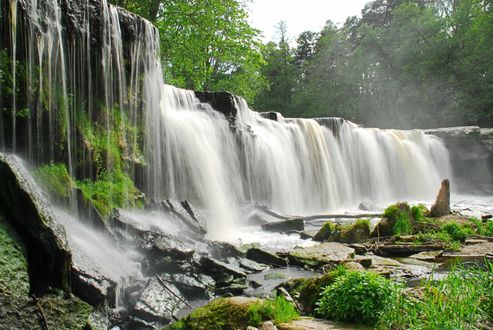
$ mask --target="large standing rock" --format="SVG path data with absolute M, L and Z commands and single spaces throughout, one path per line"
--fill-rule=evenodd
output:
M 438 194 L 434 205 L 432 206 L 430 214 L 433 217 L 440 217 L 448 215 L 451 213 L 450 206 L 450 183 L 448 179 L 442 181 L 441 187 Z
M 69 250 L 64 228 L 55 222 L 55 217 L 50 208 L 45 196 L 41 192 L 28 172 L 17 157 L 0 153 L 0 212 L 6 216 L 18 232 L 27 249 L 29 269 L 29 276 L 31 284 L 31 291 L 44 290 L 49 286 L 62 289 L 66 291 L 70 291 L 71 254 Z

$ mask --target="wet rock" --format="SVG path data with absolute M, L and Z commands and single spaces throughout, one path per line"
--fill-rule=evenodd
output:
M 204 219 L 200 216 L 198 214 L 197 210 L 194 209 L 188 201 L 186 204 L 190 209 L 190 211 L 186 209 L 182 203 L 172 199 L 168 198 L 165 203 L 166 203 L 170 212 L 180 219 L 188 228 L 197 233 L 203 235 L 207 233 L 206 223 Z
M 265 264 L 261 263 L 248 259 L 244 258 L 240 258 L 239 261 L 240 266 L 245 269 L 255 272 L 258 272 L 263 271 L 269 269 L 269 266 Z
M 335 226 L 332 222 L 328 221 L 322 227 L 315 235 L 313 239 L 314 241 L 323 242 L 328 240 L 333 234 L 336 230 Z
M 444 252 L 442 256 L 443 259 L 448 261 L 452 260 L 456 260 L 462 262 L 466 262 L 470 261 L 475 262 L 484 262 L 485 258 L 489 258 L 488 256 L 492 254 L 493 250 L 493 242 L 487 242 L 478 244 L 470 245 L 466 245 L 462 246 L 460 250 L 456 252 Z
M 75 188 L 74 191 L 75 197 L 77 201 L 77 208 L 78 214 L 80 219 L 87 222 L 91 226 L 100 231 L 108 233 L 107 227 L 103 217 L 99 212 L 94 206 L 93 203 L 84 198 L 82 191 L 78 188 Z
M 443 252 L 443 250 L 438 250 L 440 251 L 431 251 L 421 252 L 417 254 L 411 255 L 409 258 L 425 261 L 434 261 L 438 259 L 442 256 Z
M 156 278 L 151 278 L 143 290 L 139 299 L 131 311 L 131 315 L 148 322 L 158 322 L 164 324 L 171 323 L 179 310 L 185 307 L 184 303 L 185 299 L 175 285 L 166 282 L 167 289 L 162 286 Z
M 194 276 L 182 273 L 178 273 L 174 274 L 164 274 L 160 276 L 165 282 L 174 284 L 179 290 L 188 300 L 199 299 L 208 299 L 212 298 L 212 293 L 214 289 L 215 283 L 214 279 L 206 275 L 202 275 L 199 277 L 194 277 Z
M 213 258 L 219 259 L 236 258 L 240 258 L 244 256 L 244 253 L 237 248 L 237 247 L 232 244 L 225 242 L 212 241 L 208 243 L 209 252 Z
M 304 223 L 303 219 L 291 219 L 293 220 L 288 220 L 271 223 L 265 224 L 261 226 L 263 230 L 274 232 L 287 233 L 285 232 L 296 231 L 303 231 L 304 229 Z
M 431 217 L 440 217 L 449 215 L 451 213 L 450 206 L 450 183 L 447 179 L 442 181 L 440 189 L 435 202 L 431 209 L 430 213 Z
M 378 246 L 374 252 L 374 253 L 382 256 L 393 257 L 402 257 L 414 255 L 423 252 L 427 252 L 443 250 L 446 248 L 445 243 L 439 242 L 431 244 L 421 244 L 419 245 L 411 243 L 395 244 L 383 244 Z
M 206 274 L 210 275 L 215 278 L 216 278 L 224 274 L 232 275 L 234 278 L 245 278 L 246 274 L 242 270 L 235 266 L 230 264 L 225 263 L 211 257 L 205 256 L 200 258 L 199 263 L 203 272 Z
M 216 288 L 216 294 L 220 296 L 226 296 L 230 295 L 235 296 L 242 295 L 249 287 L 244 279 L 240 280 L 236 280 L 226 286 Z
M 48 286 L 61 289 L 70 292 L 70 281 L 71 257 L 65 233 L 64 228 L 56 223 L 55 218 L 44 195 L 40 191 L 29 173 L 23 166 L 21 162 L 16 156 L 0 154 L 0 211 L 8 219 L 19 234 L 27 250 L 31 287 L 32 291 L 45 290 Z
M 72 287 L 73 293 L 88 303 L 95 307 L 105 306 L 106 304 L 111 307 L 116 307 L 116 295 L 117 283 L 95 272 L 89 273 L 89 269 L 79 268 L 76 264 L 72 269 Z
M 301 239 L 310 240 L 310 239 L 314 240 L 314 238 L 318 232 L 317 230 L 305 230 L 300 233 L 300 237 Z
M 330 242 L 331 243 L 323 243 L 319 245 L 310 247 L 293 249 L 289 254 L 289 259 L 294 263 L 301 265 L 306 265 L 315 268 L 328 264 L 340 264 L 353 258 L 355 254 L 355 250 L 343 244 Z
M 247 252 L 247 258 L 261 263 L 277 267 L 287 267 L 288 263 L 285 259 L 281 258 L 274 254 L 266 251 L 259 248 L 250 248 Z
M 200 228 L 202 233 L 207 233 L 207 222 L 206 220 L 196 208 L 188 201 L 182 201 L 181 203 L 183 207 L 194 220 L 196 221 Z

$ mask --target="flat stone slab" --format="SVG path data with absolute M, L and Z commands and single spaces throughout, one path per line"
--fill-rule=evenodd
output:
M 304 248 L 299 248 L 292 250 L 289 254 L 289 258 L 292 262 L 303 265 L 307 265 L 311 267 L 318 267 L 327 264 L 340 264 L 353 258 L 355 254 L 355 250 L 341 243 L 330 242 Z
M 442 258 L 449 259 L 458 259 L 464 261 L 481 261 L 485 258 L 490 259 L 493 254 L 493 242 L 485 242 L 480 244 L 468 245 L 464 245 L 458 252 L 444 253 Z
M 372 329 L 364 326 L 352 325 L 348 325 L 340 323 L 328 321 L 327 320 L 311 318 L 305 317 L 287 323 L 285 323 L 278 325 L 278 330 L 324 330 L 328 329 L 337 330 L 363 329 Z
M 442 250 L 438 250 L 440 251 L 431 251 L 421 252 L 417 254 L 411 255 L 409 258 L 425 261 L 434 261 L 441 257 L 442 256 L 444 251 Z

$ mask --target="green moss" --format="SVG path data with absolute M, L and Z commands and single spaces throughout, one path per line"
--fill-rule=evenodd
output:
M 476 233 L 474 231 L 470 226 L 466 225 L 461 225 L 457 223 L 453 222 L 448 222 L 441 227 L 441 231 L 448 233 L 454 241 L 464 242 L 466 238 L 470 235 L 472 235 Z
M 259 302 L 255 299 L 241 298 L 220 298 L 211 302 L 205 306 L 197 309 L 183 319 L 166 328 L 176 330 L 180 329 L 195 330 L 235 330 L 241 328 L 245 328 L 249 325 L 251 314 L 250 307 Z
M 35 171 L 34 176 L 47 193 L 48 193 L 53 197 L 60 200 L 65 199 L 69 197 L 73 188 L 74 188 L 75 184 L 73 180 L 70 176 L 68 172 L 65 164 L 59 164 L 52 163 L 40 167 Z
M 0 217 L 0 289 L 2 293 L 12 297 L 21 296 L 27 296 L 29 292 L 29 281 L 26 257 L 27 255 L 25 249 L 16 233 L 7 223 L 3 217 Z
M 372 235 L 375 237 L 380 236 L 403 235 L 411 234 L 413 230 L 412 222 L 414 221 L 413 216 L 411 209 L 407 203 L 398 203 L 388 207 L 384 212 L 382 220 L 378 223 Z
M 51 294 L 38 298 L 38 308 L 30 296 L 27 255 L 24 247 L 20 239 L 4 218 L 0 216 L 0 329 L 38 329 L 40 325 L 39 311 L 43 310 L 49 329 L 84 329 L 88 318 L 92 311 L 92 307 L 74 296 L 67 299 L 62 296 Z
M 313 240 L 322 242 L 328 240 L 335 231 L 336 230 L 335 226 L 336 225 L 331 222 L 329 221 L 330 222 L 326 222 L 315 236 L 314 236 Z
M 313 240 L 320 241 L 329 241 L 345 243 L 353 243 L 360 242 L 369 238 L 370 238 L 370 224 L 369 220 L 365 219 L 358 219 L 353 223 L 348 225 L 334 224 L 328 221 L 315 236 Z

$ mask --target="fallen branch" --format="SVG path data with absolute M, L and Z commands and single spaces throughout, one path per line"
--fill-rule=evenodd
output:
M 168 291 L 179 300 L 183 303 L 190 308 L 194 308 L 189 304 L 183 299 L 175 293 L 172 289 L 168 287 L 158 274 L 155 274 L 155 276 L 160 284 L 164 288 Z
M 285 215 L 277 213 L 269 209 L 263 205 L 256 205 L 256 209 L 266 214 L 276 218 L 285 220 L 298 219 L 302 219 L 305 221 L 311 221 L 325 219 L 349 219 L 368 218 L 381 217 L 384 215 L 380 213 L 376 213 L 370 214 L 371 213 L 351 214 L 329 214 L 306 216 L 299 216 Z
M 42 328 L 45 330 L 50 330 L 47 320 L 41 305 L 39 302 L 39 301 L 35 295 L 33 293 L 32 298 L 33 300 L 39 316 L 40 316 L 42 323 Z

